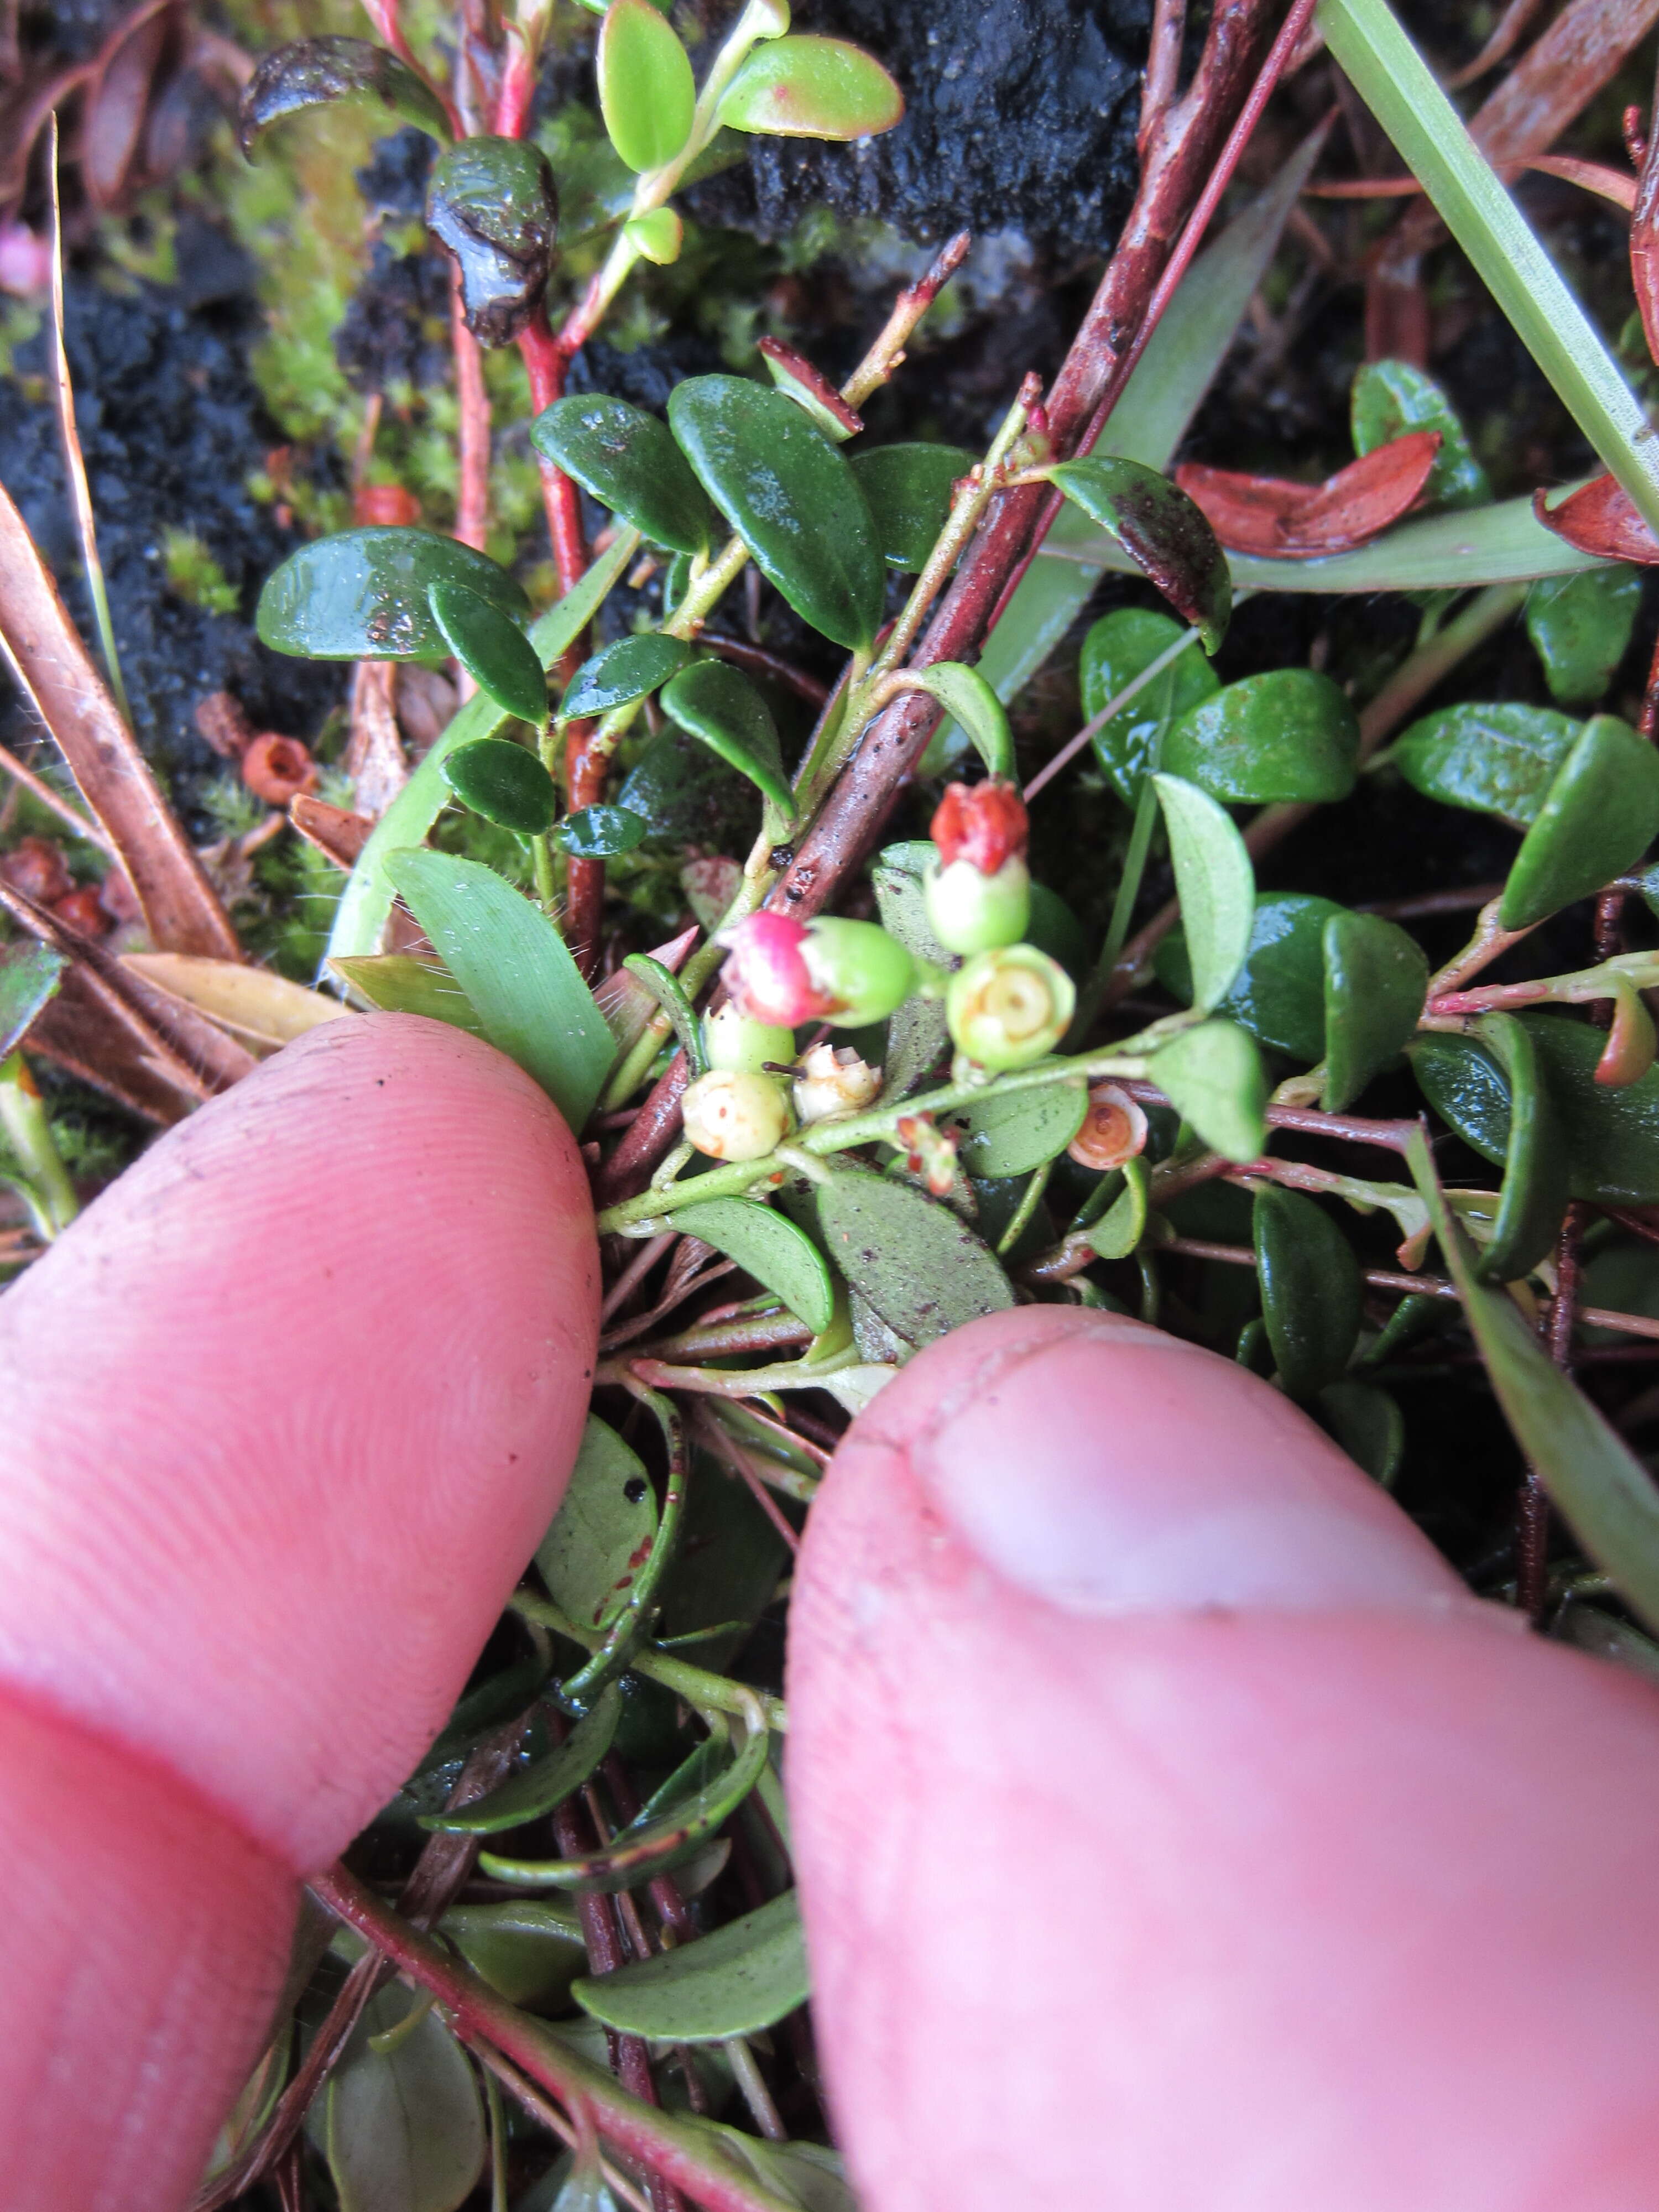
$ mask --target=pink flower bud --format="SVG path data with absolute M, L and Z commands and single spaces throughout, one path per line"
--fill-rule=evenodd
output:
M 814 983 L 803 953 L 808 929 L 791 915 L 760 911 L 721 933 L 720 940 L 730 951 L 722 975 L 731 1000 L 741 1014 L 756 1022 L 791 1030 L 810 1021 L 820 1019 L 832 1010 L 833 1000 Z

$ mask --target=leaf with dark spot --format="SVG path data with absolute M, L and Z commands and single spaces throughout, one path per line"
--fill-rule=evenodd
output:
M 1064 495 L 1118 542 L 1177 612 L 1200 630 L 1205 650 L 1213 655 L 1224 637 L 1231 611 L 1231 582 L 1226 558 L 1202 509 L 1182 490 L 1156 471 L 1133 460 L 1092 457 L 1057 465 L 1050 474 Z
M 237 121 L 243 155 L 251 157 L 255 139 L 273 122 L 304 109 L 344 101 L 379 104 L 390 113 L 447 143 L 451 136 L 447 118 L 436 96 L 404 63 L 370 41 L 343 36 L 326 36 L 292 42 L 262 58 L 242 96 Z
M 428 228 L 459 271 L 465 325 L 483 346 L 495 348 L 510 343 L 527 325 L 544 296 L 553 264 L 559 203 L 551 170 L 541 149 L 530 142 L 492 137 L 471 137 L 448 149 L 435 164 L 428 184 L 426 214 Z

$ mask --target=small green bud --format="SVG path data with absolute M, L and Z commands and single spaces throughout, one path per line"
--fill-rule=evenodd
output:
M 994 874 L 985 875 L 972 860 L 963 857 L 929 869 L 923 883 L 928 921 L 941 945 L 954 953 L 969 955 L 1015 944 L 1024 938 L 1030 920 L 1030 878 L 1024 858 L 1011 855 Z
M 1076 1005 L 1073 982 L 1056 962 L 1029 944 L 1019 944 L 978 952 L 951 978 L 946 994 L 947 1023 L 951 1038 L 962 1054 L 994 1073 L 1029 1066 L 1054 1049 L 1071 1022 Z
M 825 1017 L 838 1026 L 860 1027 L 887 1018 L 918 987 L 921 975 L 910 952 L 878 925 L 836 916 L 820 916 L 809 925 L 801 953 L 813 984 L 827 1000 Z
M 728 1001 L 703 1018 L 704 1045 L 711 1070 L 761 1074 L 768 1063 L 789 1066 L 796 1059 L 793 1031 L 751 1019 Z
M 709 1158 L 731 1162 L 748 1162 L 765 1157 L 788 1134 L 792 1123 L 789 1102 L 780 1079 L 756 1073 L 717 1069 L 696 1080 L 685 1091 L 683 1104 L 684 1135 L 696 1150 Z
M 673 209 L 665 206 L 653 209 L 629 219 L 623 226 L 624 235 L 643 258 L 657 265 L 671 265 L 679 257 L 684 236 L 682 219 Z

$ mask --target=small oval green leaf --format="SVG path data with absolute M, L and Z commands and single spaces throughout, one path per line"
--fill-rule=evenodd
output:
M 1129 805 L 1136 805 L 1146 775 L 1158 766 L 1164 737 L 1178 717 L 1220 690 L 1219 680 L 1206 656 L 1188 647 L 1096 732 L 1092 741 L 1096 756 L 1120 797 Z M 1171 617 L 1152 609 L 1119 608 L 1094 623 L 1085 638 L 1079 665 L 1084 715 L 1091 721 L 1149 665 L 1190 632 Z
M 1508 931 L 1527 927 L 1567 904 L 1599 890 L 1641 857 L 1659 830 L 1659 750 L 1614 715 L 1598 714 L 1588 720 L 1555 777 L 1512 865 L 1499 906 L 1498 925 Z
M 1352 431 L 1356 454 L 1363 456 L 1411 432 L 1431 429 L 1438 433 L 1442 442 L 1421 495 L 1421 506 L 1454 508 L 1480 505 L 1491 498 L 1486 473 L 1475 459 L 1464 428 L 1442 389 L 1419 368 L 1407 362 L 1389 359 L 1364 364 L 1355 377 L 1351 397 Z
M 625 1605 L 632 1578 L 652 1550 L 658 1528 L 658 1504 L 643 1463 L 621 1436 L 598 1417 L 589 1414 L 566 1494 L 536 1553 L 536 1564 L 555 1601 L 571 1621 L 598 1632 L 606 1627 Z
M 535 726 L 545 723 L 548 714 L 548 686 L 539 659 L 525 634 L 493 604 L 466 586 L 447 580 L 433 583 L 428 594 L 434 618 L 458 661 L 479 687 L 508 714 Z
M 772 40 L 749 54 L 721 100 L 717 116 L 721 125 L 748 133 L 848 141 L 886 132 L 902 118 L 905 101 L 896 82 L 872 57 L 848 40 L 799 34 Z
M 849 648 L 868 648 L 881 621 L 885 593 L 885 568 L 871 512 L 847 459 L 783 393 L 733 376 L 714 375 L 685 380 L 675 388 L 669 400 L 669 424 L 703 488 L 730 520 L 759 568 L 803 619 L 834 641 Z
M 1227 686 L 1181 715 L 1164 738 L 1164 767 L 1223 801 L 1249 803 L 1328 802 L 1346 797 L 1356 780 L 1359 737 L 1358 720 L 1344 691 L 1328 678 L 1312 670 L 1292 668 L 1267 672 Z
M 408 848 L 388 858 L 388 875 L 470 1000 L 488 1039 L 525 1068 L 554 1100 L 573 1130 L 579 1132 L 592 1109 L 615 1054 L 609 1029 L 559 932 L 540 909 L 483 864 L 435 852 Z
M 1261 1156 L 1267 1144 L 1267 1085 L 1259 1055 L 1249 1034 L 1231 1021 L 1212 1019 L 1181 1032 L 1159 1049 L 1148 1063 L 1148 1075 L 1163 1091 L 1176 1111 L 1209 1148 L 1241 1164 Z
M 484 1033 L 467 996 L 441 961 L 405 954 L 332 956 L 327 964 L 372 1006 L 380 1011 L 410 1013 L 443 1021 L 479 1036 Z
M 980 672 L 960 663 L 941 661 L 926 668 L 905 672 L 907 684 L 931 694 L 953 716 L 973 743 L 992 775 L 1011 779 L 1015 769 L 1012 734 L 1006 709 Z
M 1066 496 L 1118 542 L 1177 612 L 1200 630 L 1206 652 L 1213 655 L 1224 638 L 1231 611 L 1231 580 L 1227 558 L 1212 527 L 1195 502 L 1159 472 L 1132 460 L 1091 456 L 1055 466 L 1051 477 Z
M 1380 916 L 1340 910 L 1327 917 L 1322 933 L 1325 1081 L 1321 1103 L 1327 1112 L 1340 1112 L 1358 1097 L 1372 1078 L 1396 1057 L 1413 1032 L 1423 1011 L 1429 967 L 1423 952 L 1407 932 Z
M 906 573 L 919 573 L 925 566 L 935 543 L 948 521 L 956 486 L 980 458 L 966 449 L 937 443 L 897 443 L 852 456 L 850 465 L 870 507 L 884 557 L 889 565 Z
M 1508 1090 L 1509 1121 L 1503 1185 L 1492 1239 L 1482 1253 L 1477 1272 L 1482 1280 L 1500 1283 L 1522 1279 L 1554 1246 L 1568 1203 L 1568 1152 L 1534 1037 L 1515 1016 L 1496 1012 L 1479 1024 L 1480 1036 L 1503 1069 Z
M 1245 962 L 1217 1011 L 1242 1024 L 1262 1044 L 1310 1066 L 1322 1059 L 1325 1037 L 1323 932 L 1328 919 L 1345 911 L 1334 902 L 1310 894 L 1274 893 L 1256 900 Z M 1193 981 L 1183 930 L 1176 929 L 1159 949 L 1155 965 L 1160 980 L 1179 998 L 1192 1002 Z
M 1442 803 L 1492 814 L 1522 828 L 1534 820 L 1555 775 L 1577 740 L 1581 725 L 1555 710 L 1511 702 L 1492 704 L 1465 702 L 1432 713 L 1410 726 L 1391 750 L 1389 760 L 1414 790 Z
M 427 225 L 459 276 L 464 317 L 468 328 L 486 348 L 504 347 L 526 329 L 543 300 L 553 264 L 557 232 L 558 199 L 551 169 L 539 147 L 528 139 L 483 136 L 466 138 L 441 156 L 428 180 L 426 210 Z
M 641 816 L 624 807 L 598 803 L 568 816 L 558 825 L 554 840 L 562 850 L 577 857 L 592 858 L 614 857 L 636 848 L 649 835 L 649 825 Z
M 483 2167 L 486 2147 L 483 2116 L 476 2077 L 460 2047 L 432 2009 L 410 2021 L 425 2000 L 405 1989 L 382 1990 L 370 2002 L 307 2125 L 327 2160 L 341 2212 L 453 2212 L 471 2193 Z M 379 2051 L 371 2039 L 388 2037 L 407 2023 L 408 2031 Z
M 1294 1398 L 1308 1398 L 1343 1375 L 1357 1342 L 1363 1314 L 1364 1279 L 1352 1246 L 1332 1217 L 1310 1196 L 1274 1184 L 1263 1184 L 1255 1194 L 1252 1215 L 1253 1237 L 1268 1340 L 1286 1391 Z
M 1528 591 L 1525 619 L 1528 636 L 1540 658 L 1552 698 L 1569 707 L 1590 706 L 1601 699 L 1628 647 L 1643 592 L 1639 572 L 1624 564 L 1567 576 L 1540 579 Z
M 625 637 L 602 649 L 579 667 L 561 702 L 558 719 L 562 721 L 599 715 L 645 696 L 673 677 L 692 659 L 692 647 L 684 641 L 658 631 Z
M 961 1163 L 974 1178 L 994 1180 L 1025 1175 L 1065 1152 L 1079 1132 L 1088 1110 L 1088 1087 L 1081 1078 L 1039 1088 L 992 1094 L 966 1114 L 968 1133 L 960 1147 Z
M 451 135 L 447 117 L 435 94 L 399 59 L 371 42 L 343 36 L 326 36 L 293 42 L 262 57 L 242 95 L 237 119 L 242 153 L 251 160 L 256 139 L 270 124 L 309 107 L 343 102 L 374 104 L 447 143 Z
M 1015 1303 L 1012 1289 L 997 1260 L 954 1212 L 908 1184 L 879 1175 L 849 1172 L 836 1175 L 816 1192 L 818 1217 L 830 1254 L 846 1279 L 899 1338 L 917 1348 L 981 1315 L 1006 1310 Z
M 757 2033 L 774 2025 L 807 2000 L 810 1986 L 796 1892 L 791 1890 L 694 1942 L 599 1977 L 581 1978 L 571 1991 L 585 2011 L 613 2029 L 657 2041 L 701 2044 Z
M 416 527 L 372 526 L 337 533 L 298 548 L 267 578 L 258 601 L 255 623 L 261 641 L 278 652 L 313 659 L 446 657 L 451 649 L 431 610 L 430 592 L 438 584 L 456 583 L 480 596 L 509 619 L 525 617 L 529 605 L 521 587 L 497 562 L 452 538 Z
M 750 1199 L 731 1198 L 705 1201 L 679 1209 L 675 1226 L 714 1247 L 782 1299 L 790 1310 L 819 1335 L 828 1328 L 835 1316 L 835 1291 L 829 1267 L 822 1254 L 801 1229 L 775 1209 Z
M 621 1688 L 612 1681 L 601 1690 L 591 1711 L 580 1719 L 562 1744 L 464 1809 L 422 1816 L 420 1826 L 434 1832 L 484 1834 L 503 1832 L 550 1814 L 590 1778 L 610 1748 L 623 1710 Z
M 1223 807 L 1204 793 L 1175 775 L 1158 774 L 1152 779 L 1166 821 L 1196 1006 L 1211 1012 L 1231 988 L 1249 949 L 1255 917 L 1255 886 L 1251 860 L 1239 831 Z
M 36 1018 L 58 991 L 69 964 L 67 955 L 46 945 L 32 942 L 9 946 L 0 952 L 0 1060 L 8 1057 L 22 1040 Z
M 514 1898 L 500 1902 L 451 1906 L 440 1924 L 440 1934 L 451 1942 L 476 1972 L 512 2005 L 548 2012 L 565 2009 L 570 1985 L 586 1964 L 581 1929 L 574 1907 L 548 1900 Z
M 537 757 L 511 740 L 486 738 L 465 745 L 444 758 L 443 773 L 458 799 L 477 814 L 520 836 L 544 834 L 557 814 L 557 793 L 546 768 Z
M 605 129 L 618 155 L 631 170 L 642 173 L 672 162 L 685 147 L 693 126 L 696 88 L 689 55 L 672 27 L 648 0 L 610 0 L 600 27 L 595 62 L 599 100 Z
M 710 504 L 666 426 L 658 418 L 620 398 L 596 393 L 556 400 L 535 419 L 530 434 L 536 449 L 654 544 L 688 556 L 707 552 L 714 523 Z
M 794 800 L 784 773 L 775 725 L 761 694 L 734 668 L 724 661 L 711 659 L 694 662 L 671 682 L 661 693 L 661 706 L 670 717 L 756 784 L 786 826 L 793 819 Z
M 1317 1395 L 1317 1413 L 1343 1450 L 1383 1489 L 1391 1489 L 1401 1470 L 1406 1442 L 1404 1420 L 1396 1401 L 1379 1385 L 1346 1379 L 1329 1384 Z

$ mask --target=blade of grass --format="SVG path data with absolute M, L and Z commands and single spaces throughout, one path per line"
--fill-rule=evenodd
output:
M 327 961 L 375 954 L 395 894 L 386 865 L 392 854 L 419 845 L 453 794 L 441 770 L 444 760 L 463 744 L 497 734 L 511 718 L 485 694 L 478 693 L 464 706 L 441 733 L 379 821 L 362 851 L 338 903 L 320 977 L 327 981 Z M 544 668 L 551 668 L 583 629 L 638 550 L 640 533 L 624 530 L 575 586 L 532 624 L 529 635 Z
M 1641 407 L 1594 328 L 1384 0 L 1322 0 L 1317 20 L 1333 55 L 1426 192 L 1453 235 L 1591 444 L 1651 528 L 1659 533 L 1659 456 Z

